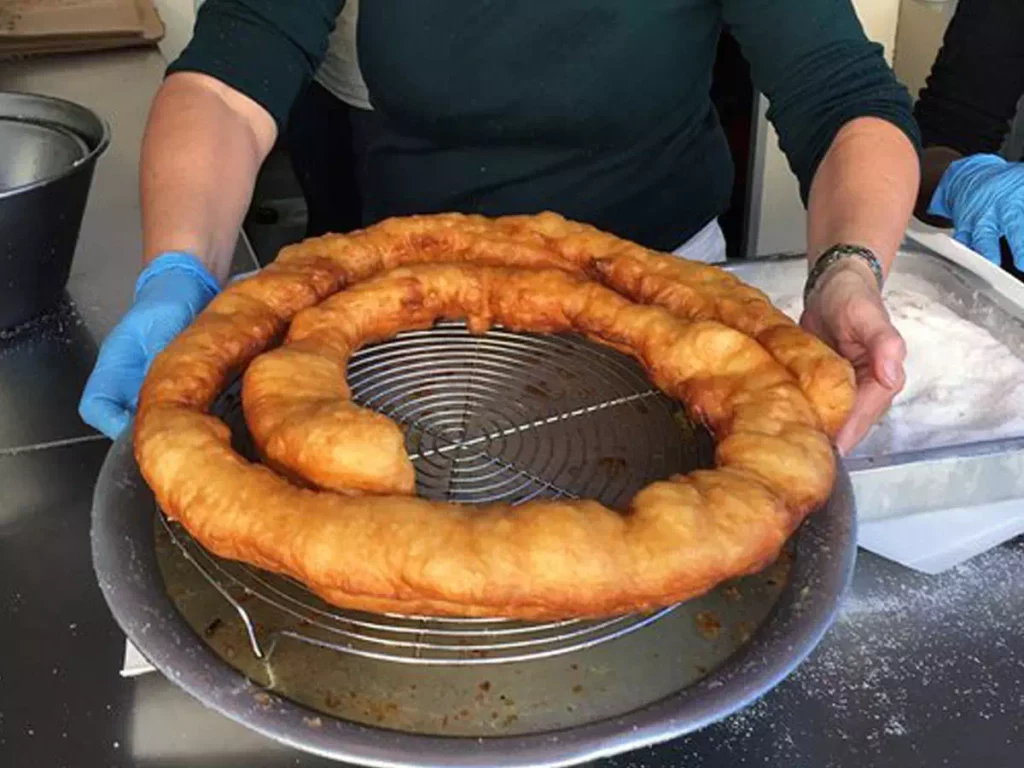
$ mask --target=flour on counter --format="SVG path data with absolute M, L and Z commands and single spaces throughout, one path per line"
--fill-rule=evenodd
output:
M 906 341 L 908 354 L 905 366 L 907 383 L 887 415 L 851 455 L 856 456 L 876 456 L 928 448 L 1024 435 L 1024 362 L 985 329 L 967 320 L 936 300 L 915 291 L 893 289 L 886 292 L 886 303 L 894 324 Z M 797 297 L 774 297 L 776 305 L 791 318 L 798 319 L 803 302 Z

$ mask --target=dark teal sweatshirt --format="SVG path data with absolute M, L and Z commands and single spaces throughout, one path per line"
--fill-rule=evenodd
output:
M 722 26 L 729 27 L 750 63 L 755 86 L 770 99 L 770 116 L 805 198 L 818 164 L 842 124 L 861 115 L 891 120 L 918 143 L 909 97 L 884 61 L 881 47 L 867 40 L 848 0 L 364 0 L 359 7 L 359 60 L 377 115 L 365 159 L 365 218 L 454 210 L 494 215 L 554 210 L 655 248 L 670 249 L 682 243 L 728 206 L 734 168 L 709 95 L 713 62 Z M 342 0 L 207 0 L 199 13 L 194 38 L 170 70 L 207 73 L 253 98 L 283 126 L 292 104 L 321 61 Z

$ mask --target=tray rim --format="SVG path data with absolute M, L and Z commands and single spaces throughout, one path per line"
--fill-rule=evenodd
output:
M 330 718 L 272 693 L 270 702 L 259 703 L 253 695 L 264 691 L 218 657 L 187 624 L 165 592 L 153 543 L 153 515 L 137 513 L 154 500 L 134 461 L 130 426 L 111 448 L 102 466 L 95 490 L 90 534 L 94 568 L 102 593 L 119 627 L 154 667 L 204 705 L 276 741 L 319 756 L 379 768 L 394 768 L 427 764 L 482 768 L 497 766 L 568 766 L 667 741 L 703 728 L 747 706 L 783 680 L 808 656 L 834 621 L 852 577 L 856 553 L 856 516 L 850 478 L 840 465 L 831 499 L 794 534 L 794 558 L 790 579 L 774 607 L 746 645 L 696 684 L 627 714 L 568 729 L 517 736 L 479 738 L 431 736 L 392 731 Z

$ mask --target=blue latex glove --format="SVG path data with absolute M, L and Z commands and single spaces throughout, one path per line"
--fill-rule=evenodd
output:
M 952 219 L 955 239 L 984 256 L 988 260 L 998 265 L 1001 261 L 1000 237 L 1006 238 L 1013 253 L 1015 267 L 1024 270 L 1024 163 L 1010 163 L 997 155 L 979 154 L 967 157 L 952 163 L 943 175 L 930 203 L 928 213 Z
M 183 253 L 172 252 L 163 254 L 149 264 L 137 279 L 134 304 L 104 341 L 100 349 L 96 364 L 85 387 L 78 411 L 84 421 L 114 439 L 125 429 L 134 413 L 144 376 L 153 358 L 193 321 L 198 314 L 219 292 L 219 284 L 195 256 Z

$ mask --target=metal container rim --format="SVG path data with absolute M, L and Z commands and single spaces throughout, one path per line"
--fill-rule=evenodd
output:
M 91 122 L 96 130 L 97 138 L 82 136 L 87 142 L 88 150 L 83 157 L 57 174 L 49 176 L 12 188 L 0 191 L 0 201 L 57 183 L 83 168 L 93 164 L 97 158 L 105 152 L 110 143 L 111 133 L 109 122 L 92 110 L 79 103 L 57 97 L 29 92 L 0 90 L 0 117 L 13 120 L 28 121 L 33 118 L 24 114 L 7 114 L 3 109 L 4 101 L 9 98 L 25 103 L 45 103 L 72 113 L 86 122 Z M 58 124 L 80 136 L 80 131 L 71 126 Z

